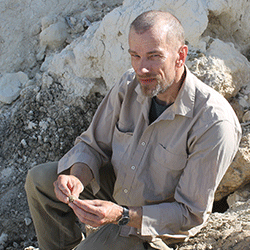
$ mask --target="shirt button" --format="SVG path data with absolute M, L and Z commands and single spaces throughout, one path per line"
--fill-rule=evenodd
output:
M 141 145 L 144 146 L 147 144 L 144 142 L 142 142 Z
M 134 170 L 137 168 L 133 165 L 132 167 L 131 165 L 131 169 Z
M 128 193 L 128 189 L 124 189 L 124 192 L 125 194 Z

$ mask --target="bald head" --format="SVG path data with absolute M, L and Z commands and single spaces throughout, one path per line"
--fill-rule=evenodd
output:
M 185 43 L 184 36 L 184 30 L 179 20 L 174 16 L 168 12 L 159 11 L 153 10 L 154 11 L 149 11 L 145 12 L 140 15 L 132 22 L 130 26 L 130 30 L 134 28 L 135 33 L 142 34 L 151 29 L 158 26 L 159 28 L 163 28 L 166 29 L 167 33 L 167 39 L 169 43 L 177 45 L 177 46 L 186 44 Z

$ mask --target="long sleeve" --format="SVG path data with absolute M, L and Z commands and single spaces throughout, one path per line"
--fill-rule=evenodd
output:
M 73 164 L 79 162 L 84 163 L 88 165 L 92 171 L 94 176 L 94 181 L 91 183 L 94 194 L 98 192 L 100 184 L 99 177 L 99 168 L 105 164 L 110 160 L 112 152 L 112 141 L 115 125 L 118 119 L 120 111 L 122 99 L 123 92 L 122 85 L 125 81 L 128 75 L 129 74 L 125 74 L 121 79 L 119 83 L 114 86 L 109 92 L 103 100 L 96 112 L 90 125 L 88 129 L 84 132 L 76 139 L 74 147 L 68 152 L 63 156 L 59 162 L 58 169 L 58 173 L 70 168 Z
M 193 235 L 194 227 L 201 226 L 206 220 L 211 212 L 214 199 L 214 194 L 218 186 L 228 167 L 234 158 L 238 148 L 241 134 L 234 125 L 227 121 L 221 121 L 203 129 L 206 131 L 197 131 L 196 135 L 191 139 L 189 149 L 187 162 L 178 184 L 175 190 L 175 201 L 171 203 L 163 203 L 156 205 L 143 206 L 143 217 L 141 234 L 144 236 L 152 235 L 156 236 L 169 235 L 181 235 L 190 230 L 189 234 Z

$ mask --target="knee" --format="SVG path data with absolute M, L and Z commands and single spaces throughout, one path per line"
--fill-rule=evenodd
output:
M 50 163 L 38 165 L 34 167 L 28 171 L 25 183 L 25 189 L 28 195 L 29 194 L 36 188 L 38 189 L 42 189 L 49 188 L 50 184 L 52 186 L 54 181 L 57 179 L 57 162 L 52 162 L 54 163 Z

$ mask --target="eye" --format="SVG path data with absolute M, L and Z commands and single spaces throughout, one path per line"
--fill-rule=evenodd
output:
M 136 58 L 140 58 L 140 56 L 136 54 L 131 54 L 131 57 Z
M 158 54 L 154 54 L 152 55 L 151 55 L 147 58 L 151 60 L 156 60 L 161 58 L 162 57 Z

